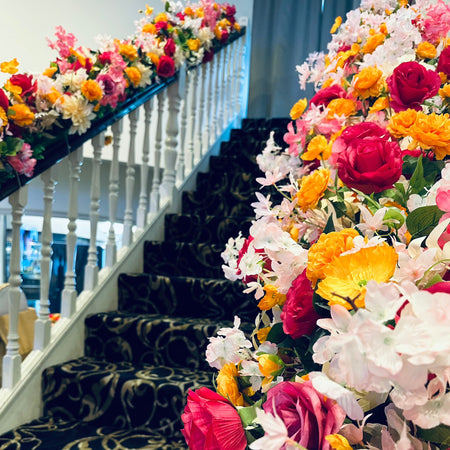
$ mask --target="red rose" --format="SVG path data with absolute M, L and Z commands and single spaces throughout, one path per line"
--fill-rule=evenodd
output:
M 395 68 L 392 75 L 388 77 L 386 81 L 390 91 L 391 99 L 391 105 L 395 112 L 397 112 L 409 109 L 422 110 L 422 104 L 425 100 L 434 96 L 438 93 L 441 83 L 440 77 L 435 71 L 426 69 L 424 66 L 416 62 L 404 62 Z
M 194 392 L 190 390 L 188 394 L 187 404 L 181 417 L 185 427 L 181 430 L 190 449 L 193 450 L 243 450 L 247 447 L 247 442 L 239 414 L 233 405 L 227 399 L 205 387 L 203 387 Z
M 311 381 L 307 381 L 303 383 L 289 382 L 281 382 L 270 389 L 267 394 L 267 399 L 263 406 L 264 411 L 280 417 L 286 426 L 290 438 L 305 448 L 319 450 L 327 450 L 331 448 L 329 443 L 325 440 L 325 436 L 338 432 L 342 425 L 346 416 L 344 410 L 333 400 L 327 399 L 313 388 Z
M 450 77 L 450 47 L 447 47 L 441 52 L 437 66 L 437 72 L 442 72 L 448 77 Z
M 305 270 L 295 279 L 286 295 L 286 300 L 281 315 L 281 319 L 283 323 L 283 329 L 286 334 L 290 335 L 293 339 L 297 339 L 304 335 L 309 335 L 316 327 L 316 322 L 319 317 L 313 306 L 313 291 L 310 280 L 306 276 Z
M 164 55 L 160 57 L 157 67 L 157 75 L 163 77 L 167 78 L 173 76 L 175 72 L 175 65 L 174 61 L 171 57 Z
M 214 56 L 214 52 L 211 48 L 211 50 L 207 51 L 204 52 L 203 60 L 202 62 L 206 63 L 212 61 L 212 60 Z
M 3 89 L 0 89 L 0 107 L 3 108 L 4 111 L 7 112 L 9 107 L 9 100 L 6 94 Z
M 333 151 L 337 151 L 337 160 L 338 176 L 348 187 L 357 189 L 367 194 L 380 192 L 392 187 L 402 174 L 402 154 L 399 144 L 395 141 L 389 141 L 390 134 L 378 125 L 370 122 L 364 122 L 346 128 L 333 145 Z
M 227 18 L 231 18 L 231 17 L 235 16 L 236 12 L 236 8 L 235 5 L 225 4 L 224 3 L 223 7 L 225 11 L 225 16 L 226 14 Z
M 167 56 L 171 57 L 174 55 L 176 48 L 176 46 L 174 40 L 171 38 L 169 38 L 166 43 L 164 47 L 164 51 Z
M 157 30 L 157 31 L 166 30 L 168 29 L 168 23 L 164 21 L 160 21 L 156 23 L 155 22 L 155 26 Z
M 331 100 L 339 98 L 347 98 L 347 93 L 344 88 L 339 85 L 335 84 L 326 88 L 321 89 L 314 95 L 310 101 L 310 105 L 311 104 L 318 106 L 322 106 L 327 107 Z
M 109 51 L 105 51 L 107 52 L 103 52 L 98 56 L 99 60 L 102 65 L 110 64 L 112 60 L 112 57 L 113 53 Z
M 22 97 L 29 94 L 33 94 L 37 90 L 37 85 L 35 81 L 33 81 L 33 75 L 17 74 L 11 76 L 10 81 L 11 84 L 21 87 L 22 91 L 21 95 Z
M 450 295 L 450 282 L 446 281 L 441 281 L 425 289 L 423 289 L 431 293 L 449 293 Z

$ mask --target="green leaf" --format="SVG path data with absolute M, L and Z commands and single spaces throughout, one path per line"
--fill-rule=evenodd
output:
M 411 189 L 411 193 L 413 194 L 417 194 L 421 192 L 425 186 L 424 173 L 422 161 L 422 156 L 420 156 L 417 160 L 416 167 L 410 179 L 409 184 Z
M 253 406 L 239 408 L 238 411 L 240 417 L 244 428 L 252 424 L 252 423 L 256 417 L 256 408 L 261 408 L 262 400 L 257 401 Z
M 276 323 L 271 329 L 268 334 L 267 339 L 268 341 L 273 343 L 278 344 L 283 341 L 286 337 L 286 335 L 283 330 L 283 324 L 281 323 Z
M 438 225 L 440 219 L 444 213 L 437 206 L 433 205 L 429 206 L 420 207 L 412 211 L 408 216 L 406 220 L 407 227 L 413 239 L 420 237 L 429 235 L 434 228 Z
M 335 231 L 334 222 L 333 224 L 333 219 L 332 215 L 330 215 L 324 228 L 323 233 L 329 233 Z
M 439 282 L 441 282 L 443 281 L 442 277 L 439 274 L 435 274 L 432 279 L 427 282 L 424 288 L 426 289 L 430 287 Z
M 446 448 L 450 446 L 450 427 L 445 425 L 440 425 L 431 429 L 418 429 L 418 435 L 422 440 L 433 443 L 438 444 L 440 448 Z
M 345 215 L 347 211 L 347 207 L 344 202 L 333 202 L 333 201 L 331 202 L 336 212 L 337 219 Z

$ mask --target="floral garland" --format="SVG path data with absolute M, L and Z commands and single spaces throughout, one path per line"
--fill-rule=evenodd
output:
M 92 122 L 119 108 L 121 103 L 147 87 L 171 77 L 184 64 L 190 67 L 212 59 L 215 48 L 228 42 L 231 34 L 241 31 L 235 18 L 236 8 L 226 3 L 218 4 L 210 0 L 201 0 L 201 2 L 184 7 L 181 2 L 165 1 L 165 12 L 153 16 L 153 8 L 147 6 L 142 18 L 136 24 L 136 30 L 133 38 L 123 40 L 107 38 L 100 39 L 98 51 L 78 46 L 76 37 L 57 26 L 54 41 L 48 40 L 49 46 L 58 52 L 58 57 L 39 75 L 20 73 L 17 59 L 1 63 L 0 71 L 11 75 L 0 90 L 0 182 L 17 174 L 31 177 L 38 159 L 44 159 L 45 145 L 61 136 L 61 132 L 71 134 L 83 134 L 91 127 Z
M 446 449 L 450 447 L 450 191 L 450 5 L 441 0 L 362 0 L 360 7 L 348 13 L 345 21 L 337 17 L 326 54 L 313 54 L 297 68 L 301 88 L 311 81 L 317 89 L 311 100 L 301 99 L 294 105 L 285 138 L 287 149 L 279 148 L 272 135 L 257 162 L 266 176 L 257 179 L 271 194 L 256 193 L 255 218 L 247 238 L 240 235 L 229 241 L 223 255 L 225 277 L 244 282 L 248 293 L 254 293 L 260 310 L 250 339 L 242 332 L 237 316 L 233 328 L 220 329 L 217 337 L 212 337 L 206 353 L 207 362 L 219 371 L 215 380 L 217 393 L 203 387 L 188 394 L 183 433 L 191 449 L 380 449 Z

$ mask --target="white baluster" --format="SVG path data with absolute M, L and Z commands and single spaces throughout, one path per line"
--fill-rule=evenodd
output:
M 199 104 L 198 121 L 198 125 L 196 129 L 196 137 L 194 141 L 194 163 L 197 164 L 200 160 L 203 153 L 203 131 L 205 110 L 207 99 L 208 94 L 206 81 L 210 63 L 202 63 L 200 69 L 200 79 L 198 83 L 200 90 Z
M 232 116 L 231 109 L 231 98 L 232 94 L 231 89 L 232 71 L 232 57 L 235 47 L 235 41 L 227 47 L 226 59 L 225 70 L 224 103 L 224 129 L 226 129 L 231 121 Z
M 217 95 L 217 124 L 215 138 L 211 145 L 216 141 L 218 137 L 222 134 L 224 127 L 225 98 L 226 91 L 225 87 L 226 81 L 225 75 L 226 67 L 226 57 L 229 46 L 225 46 L 220 53 L 220 57 L 217 84 L 218 88 Z
M 216 54 L 213 60 L 207 64 L 208 70 L 207 98 L 206 107 L 206 118 L 205 125 L 202 137 L 202 155 L 206 154 L 209 149 L 209 145 L 210 137 L 213 133 L 214 119 L 212 116 L 214 115 L 213 110 L 214 110 L 213 106 L 214 82 L 214 71 L 215 65 L 214 61 L 216 60 L 217 56 Z
M 44 207 L 43 222 L 41 236 L 41 254 L 42 256 L 40 264 L 41 277 L 40 280 L 40 293 L 39 316 L 35 323 L 35 333 L 34 348 L 41 350 L 47 346 L 50 340 L 51 324 L 49 317 L 50 309 L 49 293 L 51 257 L 52 251 L 51 247 L 52 241 L 52 229 L 51 225 L 52 209 L 55 182 L 52 177 L 52 167 L 41 175 L 41 179 L 43 183 L 43 195 Z
M 219 132 L 219 125 L 220 103 L 220 79 L 221 61 L 223 53 L 223 48 L 219 53 L 215 55 L 213 62 L 214 66 L 214 75 L 215 73 L 213 84 L 213 98 L 212 109 L 211 113 L 212 119 L 211 132 L 209 136 L 209 146 L 213 145 Z
M 161 90 L 157 95 L 158 105 L 158 113 L 155 140 L 155 146 L 154 163 L 151 194 L 150 197 L 150 205 L 149 209 L 152 216 L 159 211 L 160 203 L 160 167 L 162 143 L 162 128 L 164 108 L 165 98 L 165 90 Z
M 12 208 L 12 242 L 9 271 L 10 272 L 9 281 L 10 286 L 9 303 L 9 330 L 7 339 L 6 354 L 3 359 L 3 382 L 2 387 L 7 388 L 11 388 L 19 381 L 21 374 L 21 357 L 19 351 L 19 344 L 18 325 L 21 293 L 20 286 L 22 279 L 20 274 L 21 272 L 20 230 L 22 223 L 23 211 L 27 202 L 28 192 L 28 187 L 26 186 L 13 193 L 9 198 L 9 202 Z
M 245 79 L 245 69 L 246 71 L 245 63 L 246 47 L 245 42 L 245 38 L 241 36 L 240 42 L 241 40 L 241 47 L 239 56 L 238 77 L 238 95 L 239 93 L 237 108 L 239 118 L 242 118 L 243 114 L 244 102 L 244 97 L 242 91 Z
M 198 73 L 200 69 L 200 66 L 197 66 L 188 71 L 187 86 L 192 85 L 191 95 L 190 102 L 190 113 L 188 117 L 188 142 L 186 152 L 186 167 L 187 173 L 191 172 L 194 166 L 194 162 L 196 162 L 194 150 L 195 146 L 194 145 L 196 124 L 197 108 L 197 87 Z
M 240 88 L 239 84 L 240 78 L 240 74 L 241 66 L 240 68 L 241 58 L 241 49 L 243 40 L 244 39 L 240 38 L 235 41 L 236 46 L 233 55 L 233 69 L 232 92 L 232 100 L 233 120 L 239 116 L 239 106 Z
M 186 79 L 187 75 L 185 65 L 180 69 L 179 76 L 179 92 L 181 100 L 181 108 L 180 131 L 180 139 L 177 163 L 176 173 L 177 183 L 180 184 L 184 181 L 185 177 L 185 164 L 186 142 L 187 113 L 188 107 L 189 84 Z
M 128 114 L 130 126 L 130 141 L 127 165 L 125 187 L 125 194 L 126 198 L 124 218 L 123 235 L 122 245 L 127 248 L 132 242 L 133 212 L 133 203 L 135 180 L 135 148 L 137 124 L 139 116 L 139 109 L 137 108 Z
M 164 153 L 164 170 L 161 188 L 161 196 L 163 202 L 173 200 L 173 191 L 175 186 L 176 176 L 177 145 L 179 112 L 180 110 L 180 104 L 179 85 L 178 80 L 168 86 L 167 92 L 168 98 L 168 115 L 166 127 L 166 137 Z
M 107 242 L 105 250 L 105 263 L 106 267 L 111 267 L 116 263 L 117 257 L 117 247 L 115 231 L 114 227 L 116 222 L 119 194 L 119 159 L 118 157 L 120 148 L 121 136 L 123 128 L 123 122 L 122 119 L 115 122 L 111 127 L 113 138 L 113 155 L 110 168 L 109 183 L 109 219 L 110 223 Z
M 78 217 L 78 189 L 79 185 L 83 151 L 82 147 L 69 154 L 67 159 L 69 168 L 69 196 L 68 217 L 69 221 L 67 226 L 68 230 L 66 237 L 66 264 L 67 266 L 65 274 L 64 288 L 62 292 L 61 309 L 61 316 L 67 318 L 72 316 L 76 310 L 76 301 L 77 297 L 76 284 L 76 277 L 74 269 L 75 261 L 75 255 L 77 239 L 76 229 L 77 229 L 76 221 Z
M 92 140 L 94 151 L 94 156 L 92 162 L 92 173 L 90 198 L 90 240 L 88 252 L 87 264 L 85 268 L 85 277 L 84 290 L 92 290 L 98 285 L 98 270 L 99 272 L 97 254 L 97 234 L 100 205 L 100 178 L 101 154 L 104 143 L 104 133 L 102 132 L 95 136 Z
M 147 211 L 148 205 L 148 182 L 149 162 L 150 140 L 150 127 L 152 103 L 152 99 L 149 99 L 144 105 L 145 116 L 144 123 L 145 125 L 144 132 L 142 156 L 141 171 L 141 185 L 139 199 L 139 204 L 137 212 L 137 218 L 136 220 L 138 228 L 144 228 L 146 224 Z

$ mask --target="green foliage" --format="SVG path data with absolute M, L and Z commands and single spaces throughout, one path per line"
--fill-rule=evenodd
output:
M 406 220 L 407 227 L 413 239 L 429 235 L 434 228 L 438 225 L 440 219 L 444 213 L 437 206 L 433 205 L 429 206 L 420 207 L 411 212 L 408 216 Z

